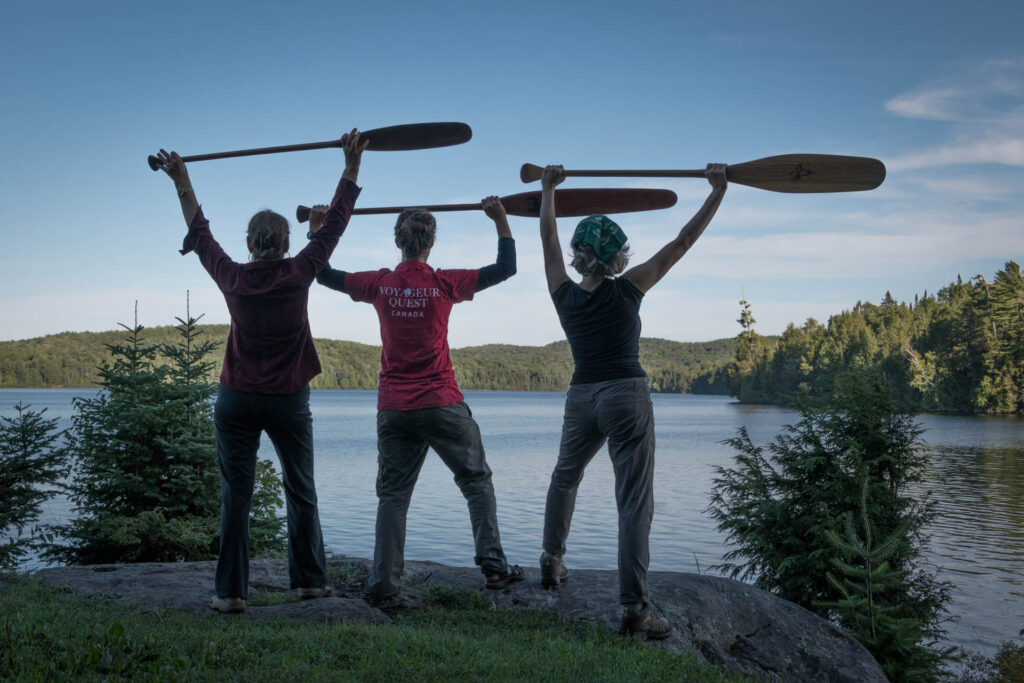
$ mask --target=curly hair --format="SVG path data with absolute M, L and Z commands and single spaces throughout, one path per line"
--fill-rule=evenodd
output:
M 416 259 L 433 246 L 436 235 L 436 220 L 430 212 L 419 208 L 408 208 L 403 210 L 398 217 L 394 228 L 396 245 L 402 250 L 403 257 L 407 259 Z
M 597 256 L 592 246 L 586 243 L 581 243 L 572 247 L 571 258 L 571 265 L 581 276 L 592 275 L 599 277 L 611 277 L 619 274 L 627 267 L 631 253 L 628 246 L 623 246 L 611 259 L 608 263 L 602 262 Z
M 247 241 L 252 251 L 252 260 L 274 260 L 282 258 L 289 250 L 289 225 L 286 218 L 270 210 L 263 210 L 256 213 L 249 222 L 247 234 Z

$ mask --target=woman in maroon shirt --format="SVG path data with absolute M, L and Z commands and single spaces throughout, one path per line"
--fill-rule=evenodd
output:
M 231 260 L 215 240 L 194 194 L 185 164 L 177 153 L 160 150 L 162 169 L 173 179 L 189 229 L 181 254 L 194 250 L 224 296 L 232 320 L 214 413 L 222 492 L 220 549 L 211 608 L 223 612 L 244 612 L 248 588 L 249 560 L 249 517 L 261 431 L 267 431 L 281 463 L 287 510 L 290 585 L 305 599 L 330 595 L 313 472 L 313 441 L 308 382 L 321 371 L 307 316 L 308 289 L 329 258 L 347 224 L 359 189 L 356 185 L 362 152 L 367 144 L 355 129 L 341 138 L 347 164 L 321 230 L 295 257 L 285 257 L 289 249 L 288 222 L 272 211 L 259 211 L 250 222 L 246 241 L 252 260 L 244 265 Z

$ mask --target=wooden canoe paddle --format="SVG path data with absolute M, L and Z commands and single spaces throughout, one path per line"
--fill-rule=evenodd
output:
M 620 213 L 664 209 L 673 206 L 677 200 L 676 194 L 670 190 L 658 189 L 614 189 L 556 189 L 556 215 L 560 217 Z M 542 192 L 534 191 L 499 197 L 507 214 L 526 217 L 539 217 Z M 406 208 L 416 207 L 435 212 L 444 211 L 482 210 L 482 203 L 469 203 L 423 206 L 414 205 L 374 208 L 357 208 L 351 213 L 360 215 L 369 214 L 399 213 Z M 299 205 L 296 210 L 296 218 L 300 223 L 309 220 L 310 207 Z
M 361 132 L 361 138 L 369 141 L 368 150 L 379 151 L 403 151 L 441 147 L 465 143 L 472 137 L 472 130 L 468 124 L 457 122 L 436 122 L 432 123 L 404 124 L 370 130 Z M 225 158 L 329 148 L 341 148 L 341 138 L 335 140 L 204 154 L 182 157 L 185 163 Z M 158 158 L 151 154 L 148 159 L 149 167 L 156 172 L 160 166 Z
M 727 179 L 731 182 L 771 191 L 794 193 L 815 193 L 873 190 L 883 182 L 886 172 L 884 163 L 874 158 L 816 154 L 789 154 L 768 157 L 727 167 Z M 565 170 L 566 176 L 597 177 L 705 177 L 705 169 L 691 170 Z M 525 183 L 540 179 L 544 168 L 531 164 L 524 164 L 521 168 L 520 179 Z

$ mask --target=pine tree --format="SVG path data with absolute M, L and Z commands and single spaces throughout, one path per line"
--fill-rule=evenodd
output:
M 66 451 L 59 444 L 64 432 L 57 429 L 57 420 L 45 418 L 46 409 L 35 411 L 19 402 L 15 409 L 18 414 L 14 417 L 0 417 L 0 497 L 4 502 L 0 509 L 0 534 L 5 540 L 0 543 L 0 569 L 14 569 L 29 551 L 38 546 L 39 539 L 47 537 L 47 529 L 36 525 L 44 502 L 61 492 L 61 482 L 67 473 Z
M 79 515 L 59 530 L 70 544 L 50 546 L 48 556 L 77 564 L 210 559 L 216 557 L 219 540 L 220 477 L 217 462 L 211 398 L 217 387 L 208 379 L 212 363 L 206 359 L 218 344 L 198 341 L 197 319 L 187 314 L 178 327 L 180 337 L 178 345 L 147 345 L 141 324 L 127 327 L 123 343 L 106 345 L 114 361 L 99 367 L 102 391 L 95 398 L 77 399 L 68 442 L 76 470 L 68 491 Z M 282 548 L 281 522 L 276 516 L 279 482 L 267 462 L 256 485 L 253 523 L 259 531 L 253 540 L 254 553 Z
M 905 586 L 917 580 L 901 565 L 900 556 L 914 520 L 908 518 L 879 542 L 875 542 L 875 536 L 868 510 L 868 479 L 866 475 L 862 480 L 860 504 L 858 514 L 860 529 L 855 525 L 853 512 L 845 514 L 842 534 L 830 529 L 827 536 L 838 556 L 831 558 L 839 575 L 828 572 L 827 577 L 841 597 L 834 601 L 821 603 L 822 607 L 833 609 L 842 628 L 864 645 L 881 665 L 891 681 L 933 681 L 941 665 L 952 657 L 954 648 L 929 647 L 939 633 L 933 633 L 928 622 L 920 620 L 913 603 L 904 600 Z M 928 576 L 937 590 L 947 590 L 932 576 Z
M 835 393 L 821 404 L 801 407 L 801 419 L 764 448 L 753 444 L 744 428 L 729 442 L 737 451 L 733 467 L 718 467 L 708 511 L 733 547 L 725 554 L 725 561 L 716 567 L 734 578 L 753 580 L 756 585 L 829 618 L 844 622 L 844 609 L 855 636 L 872 633 L 868 625 L 893 617 L 891 636 L 912 634 L 911 642 L 900 641 L 901 652 L 921 654 L 920 662 L 937 663 L 946 656 L 932 646 L 943 633 L 941 623 L 950 588 L 922 569 L 921 553 L 928 540 L 923 529 L 934 513 L 927 495 L 916 499 L 909 490 L 921 481 L 925 455 L 916 445 L 920 430 L 909 413 L 894 402 L 890 385 L 877 375 L 862 371 L 837 378 Z M 849 571 L 847 578 L 875 581 L 875 586 L 859 593 L 828 575 L 839 566 Z M 841 535 L 843 520 L 860 517 L 867 540 L 859 540 L 855 532 Z M 875 656 L 888 656 L 882 647 Z M 871 538 L 884 539 L 876 547 Z

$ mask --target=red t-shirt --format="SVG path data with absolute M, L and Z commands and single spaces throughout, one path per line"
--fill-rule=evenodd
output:
M 399 264 L 394 271 L 387 269 L 345 274 L 344 285 L 352 299 L 373 304 L 379 317 L 382 348 L 378 401 L 378 410 L 410 410 L 450 405 L 464 400 L 455 380 L 447 339 L 449 315 L 454 304 L 472 299 L 478 279 L 479 270 L 435 270 L 424 262 L 406 261 Z

